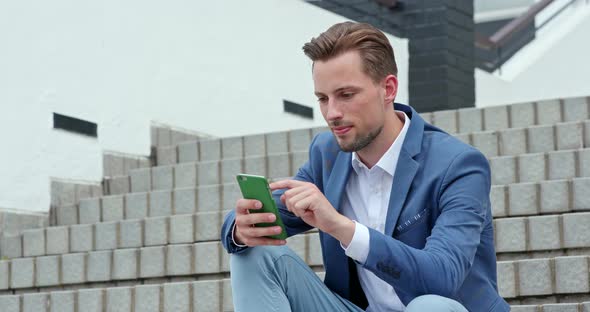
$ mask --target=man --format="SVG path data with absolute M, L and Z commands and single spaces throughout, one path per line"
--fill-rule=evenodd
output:
M 311 143 L 308 162 L 301 168 L 295 178 L 271 184 L 287 233 L 291 236 L 316 227 L 319 231 L 326 274 L 324 283 L 286 246 L 284 241 L 264 237 L 281 232 L 279 227 L 253 227 L 258 223 L 274 221 L 274 214 L 248 214 L 249 210 L 260 209 L 259 201 L 239 199 L 235 210 L 227 215 L 222 230 L 222 243 L 232 255 L 230 262 L 234 304 L 238 311 L 509 311 L 509 305 L 498 295 L 496 283 L 496 260 L 493 239 L 492 218 L 489 199 L 490 175 L 487 160 L 480 152 L 425 122 L 411 107 L 393 103 L 397 92 L 397 70 L 392 49 L 385 35 L 370 25 L 346 22 L 333 26 L 303 46 L 304 53 L 313 61 L 312 76 L 321 111 L 332 132 L 317 135 Z

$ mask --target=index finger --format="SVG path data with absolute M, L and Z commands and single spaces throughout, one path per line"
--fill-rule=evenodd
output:
M 289 188 L 290 189 L 301 185 L 305 183 L 305 182 L 300 181 L 290 179 L 292 180 L 283 180 L 274 182 L 269 184 L 270 189 L 272 190 Z

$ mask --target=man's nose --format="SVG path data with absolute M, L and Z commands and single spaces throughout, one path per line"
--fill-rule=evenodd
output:
M 327 120 L 337 120 L 342 119 L 343 115 L 341 108 L 338 103 L 332 100 L 329 100 L 327 106 L 328 110 L 326 116 Z

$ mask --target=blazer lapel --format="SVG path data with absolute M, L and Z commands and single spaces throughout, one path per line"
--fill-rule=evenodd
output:
M 414 156 L 420 153 L 421 149 L 425 122 L 414 109 L 406 105 L 396 103 L 394 106 L 395 110 L 399 110 L 404 111 L 411 121 L 410 126 L 406 134 L 398 160 L 397 166 L 393 180 L 385 227 L 385 234 L 391 236 L 396 226 L 408 193 L 411 187 L 414 178 L 420 166 L 418 162 L 413 159 Z
M 339 152 L 337 156 L 325 189 L 325 195 L 328 200 L 337 211 L 341 212 L 340 204 L 345 190 L 346 183 L 348 180 L 351 170 L 351 153 Z
M 324 282 L 331 289 L 340 295 L 345 298 L 350 298 L 350 276 L 348 258 L 345 254 L 339 243 L 336 239 L 329 235 L 323 234 L 322 247 L 324 254 L 329 256 L 325 257 L 325 262 L 326 274 Z M 332 205 L 337 211 L 341 212 L 340 204 L 351 169 L 351 154 L 339 151 L 334 161 L 330 176 L 324 188 L 324 193 L 326 197 Z
M 407 152 L 402 149 L 401 154 L 400 152 L 397 168 L 393 180 L 391 191 L 385 226 L 385 234 L 389 236 L 393 236 L 393 230 L 397 223 L 403 207 L 406 198 L 409 191 L 416 172 L 418 171 L 419 165 Z

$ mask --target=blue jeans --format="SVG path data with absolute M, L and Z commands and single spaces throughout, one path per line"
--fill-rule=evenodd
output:
M 289 248 L 285 246 L 259 246 L 247 250 L 239 254 L 233 254 L 230 259 L 231 280 L 234 308 L 236 312 L 281 311 L 325 311 L 362 312 L 363 310 L 330 290 L 310 268 L 306 263 Z M 416 298 L 407 305 L 405 312 L 464 312 L 468 311 L 459 303 L 451 299 L 435 295 L 424 295 Z

